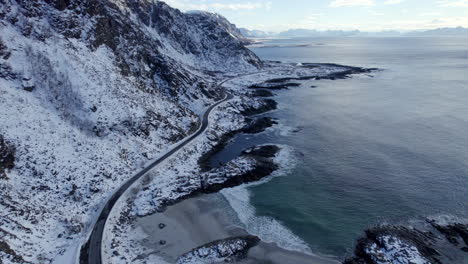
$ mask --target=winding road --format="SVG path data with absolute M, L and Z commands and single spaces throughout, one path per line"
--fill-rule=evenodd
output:
M 162 162 L 167 159 L 179 150 L 205 132 L 209 124 L 208 119 L 209 115 L 214 108 L 223 103 L 232 99 L 234 96 L 228 93 L 225 93 L 225 97 L 208 108 L 202 117 L 201 126 L 195 133 L 184 140 L 171 150 L 152 163 L 130 179 L 116 191 L 104 206 L 95 224 L 86 244 L 83 245 L 80 255 L 80 264 L 99 264 L 103 263 L 102 260 L 101 250 L 102 246 L 102 241 L 105 225 L 110 214 L 113 208 L 116 204 L 121 196 L 138 180 Z M 221 81 L 218 85 L 219 86 L 235 77 Z
M 208 108 L 202 118 L 201 125 L 195 133 L 181 141 L 177 146 L 153 162 L 122 185 L 111 197 L 104 206 L 100 214 L 86 243 L 82 246 L 80 254 L 80 264 L 102 264 L 102 242 L 105 226 L 108 218 L 112 210 L 122 195 L 137 181 L 158 165 L 167 159 L 189 143 L 205 132 L 209 124 L 209 116 L 213 109 L 219 105 L 234 98 L 232 94 L 225 92 L 225 97 Z M 242 74 L 225 79 L 217 84 L 219 88 L 223 89 L 222 85 L 231 80 L 242 77 L 264 73 L 268 71 L 260 71 L 252 73 Z

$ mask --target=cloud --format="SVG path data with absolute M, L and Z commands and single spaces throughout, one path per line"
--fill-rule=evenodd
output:
M 405 1 L 406 0 L 387 0 L 383 3 L 386 5 L 400 4 L 401 3 Z
M 441 1 L 438 1 L 439 5 L 443 7 L 468 7 L 468 0 L 462 0 L 452 1 L 445 0 Z
M 165 0 L 165 2 L 171 6 L 185 11 L 188 10 L 205 10 L 203 11 L 211 10 L 215 11 L 226 10 L 232 11 L 247 10 L 264 9 L 268 10 L 271 9 L 272 3 L 269 1 L 246 2 L 228 3 L 214 2 L 210 3 L 206 3 L 194 4 L 193 1 L 187 0 Z
M 427 13 L 423 13 L 419 14 L 419 16 L 428 17 L 434 16 L 438 16 L 443 15 L 439 12 L 425 12 Z
M 265 9 L 271 9 L 271 2 L 261 3 L 255 3 L 247 2 L 245 3 L 238 3 L 230 4 L 218 3 L 214 3 L 207 5 L 211 8 L 218 10 L 235 10 L 233 11 L 240 10 L 244 10 Z
M 386 14 L 382 12 L 373 11 L 375 10 L 370 10 L 369 13 L 373 16 L 383 16 Z
M 371 6 L 375 5 L 374 0 L 335 0 L 331 2 L 329 6 L 334 8 L 338 7 L 353 6 Z
M 313 14 L 309 14 L 306 18 L 305 16 L 305 20 L 316 20 L 321 18 L 325 15 L 322 13 L 311 13 Z

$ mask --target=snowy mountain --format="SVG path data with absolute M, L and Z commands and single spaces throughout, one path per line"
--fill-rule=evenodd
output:
M 258 30 L 250 30 L 245 28 L 241 28 L 239 29 L 243 36 L 247 37 L 248 38 L 263 38 L 275 36 L 277 35 L 275 33 Z
M 64 252 L 92 221 L 93 214 L 112 191 L 150 160 L 196 129 L 199 113 L 223 95 L 216 83 L 222 71 L 233 73 L 253 71 L 262 66 L 262 62 L 246 48 L 238 30 L 223 17 L 208 13 L 183 13 L 160 1 L 142 0 L 84 0 L 80 1 L 58 0 L 0 0 L 0 194 L 0 263 L 49 263 L 60 253 Z
M 368 32 L 356 30 L 352 30 L 348 31 L 344 30 L 328 30 L 324 31 L 309 29 L 289 29 L 289 30 L 276 33 L 267 32 L 256 30 L 240 29 L 243 35 L 248 38 L 263 38 L 267 37 L 274 38 L 291 38 L 314 37 L 468 37 L 468 29 L 461 27 L 455 28 L 442 28 L 430 30 L 422 30 L 406 32 L 402 32 L 395 30 L 389 30 L 374 32 Z
M 407 34 L 408 36 L 423 37 L 468 37 L 468 29 L 466 28 L 461 27 L 457 27 L 455 28 L 440 28 L 431 30 L 411 32 Z
M 213 34 L 212 30 L 217 28 L 221 28 L 231 35 L 235 38 L 239 40 L 244 44 L 247 44 L 251 42 L 242 34 L 242 29 L 237 28 L 234 24 L 230 23 L 227 19 L 222 16 L 218 14 L 204 11 L 189 11 L 185 15 L 192 17 L 196 23 L 200 24 L 207 30 Z M 221 27 L 212 27 L 217 24 Z
M 335 37 L 354 36 L 360 34 L 360 31 L 357 30 L 353 31 L 332 30 L 326 31 L 322 31 L 303 29 L 292 29 L 285 31 L 278 34 L 279 37 L 284 38 L 306 37 Z

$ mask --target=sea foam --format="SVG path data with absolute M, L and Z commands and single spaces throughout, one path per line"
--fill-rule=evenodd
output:
M 277 220 L 273 218 L 264 216 L 257 216 L 254 208 L 250 202 L 250 194 L 249 187 L 263 184 L 275 177 L 287 175 L 297 164 L 297 156 L 292 148 L 288 146 L 280 145 L 281 150 L 273 160 L 281 167 L 269 177 L 261 181 L 222 190 L 221 192 L 227 200 L 236 213 L 239 219 L 244 225 L 246 229 L 250 234 L 258 236 L 263 241 L 269 243 L 274 243 L 283 248 L 288 250 L 297 251 L 308 254 L 312 254 L 310 247 L 299 237 Z

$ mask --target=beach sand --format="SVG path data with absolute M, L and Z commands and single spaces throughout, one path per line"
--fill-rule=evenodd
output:
M 235 212 L 231 210 L 227 210 L 226 206 L 222 204 L 222 198 L 220 194 L 215 194 L 211 195 L 205 195 L 183 201 L 175 205 L 168 207 L 166 211 L 142 218 L 137 221 L 137 227 L 141 228 L 147 236 L 142 243 L 147 247 L 153 249 L 153 253 L 161 257 L 171 263 L 175 263 L 180 256 L 198 247 L 214 241 L 231 237 L 243 236 L 248 235 L 236 218 Z M 280 248 L 274 244 L 270 244 L 261 242 L 249 251 L 247 258 L 237 263 L 251 264 L 249 263 L 295 264 L 338 264 L 338 261 L 318 256 L 313 256 Z

